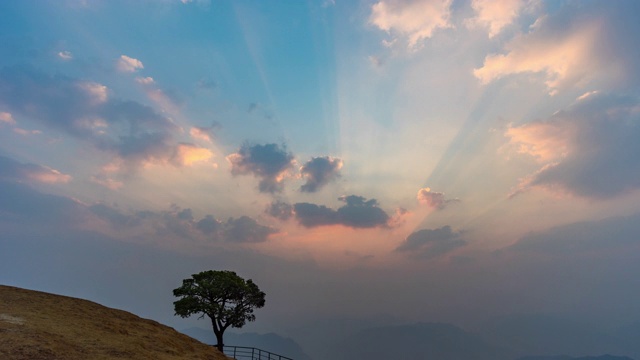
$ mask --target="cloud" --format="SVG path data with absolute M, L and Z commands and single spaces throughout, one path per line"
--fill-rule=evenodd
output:
M 136 77 L 135 80 L 138 84 L 145 85 L 151 85 L 155 84 L 155 80 L 151 77 Z
M 446 199 L 444 193 L 432 191 L 428 186 L 419 190 L 417 194 L 417 199 L 421 204 L 425 204 L 430 207 L 439 209 L 443 209 L 450 203 L 460 201 L 457 199 Z
M 278 144 L 253 145 L 245 144 L 240 148 L 238 152 L 227 156 L 227 160 L 231 163 L 231 171 L 234 176 L 251 174 L 260 179 L 259 186 L 259 192 L 270 193 L 281 192 L 283 189 L 283 182 L 288 173 L 288 170 L 294 166 L 294 156 L 286 150 L 284 144 L 281 148 Z
M 271 203 L 266 207 L 265 212 L 271 216 L 281 220 L 285 220 L 285 221 L 294 216 L 294 211 L 293 206 L 287 203 L 280 201 L 276 201 Z
M 519 192 L 535 186 L 564 190 L 575 195 L 593 198 L 605 198 L 617 196 L 627 191 L 640 188 L 640 163 L 637 159 L 640 149 L 640 144 L 637 140 L 640 136 L 640 98 L 633 96 L 594 94 L 579 101 L 571 107 L 546 119 L 508 129 L 505 135 L 510 138 L 510 143 L 517 148 L 519 152 L 532 156 L 542 164 L 541 168 L 535 173 L 526 178 L 515 192 Z
M 173 155 L 170 160 L 170 162 L 177 166 L 190 166 L 197 162 L 201 162 L 209 160 L 214 154 L 208 149 L 196 146 L 191 144 L 185 143 L 181 143 L 176 146 L 175 151 Z
M 246 216 L 242 216 L 236 219 L 230 218 L 224 225 L 224 229 L 222 233 L 223 240 L 229 242 L 263 242 L 268 239 L 269 235 L 277 233 L 276 229 L 260 224 L 255 220 Z
M 219 231 L 217 230 L 221 228 L 222 224 L 211 215 L 206 215 L 205 217 L 200 220 L 195 224 L 196 228 L 203 232 L 205 234 L 209 235 Z
M 488 34 L 491 39 L 498 34 L 506 27 L 512 24 L 519 14 L 522 9 L 528 5 L 529 1 L 517 0 L 504 0 L 500 1 L 492 0 L 472 0 L 471 5 L 477 16 L 469 21 L 468 22 L 469 25 L 476 25 L 483 26 L 488 28 Z
M 57 170 L 47 167 L 34 164 L 27 164 L 18 162 L 10 158 L 6 157 L 0 155 L 0 180 L 7 181 L 38 183 L 67 183 L 73 179 L 70 175 L 64 174 Z
M 506 248 L 505 250 L 526 255 L 534 253 L 562 257 L 615 251 L 620 248 L 631 247 L 635 250 L 638 243 L 638 235 L 640 231 L 640 213 L 625 217 L 613 217 L 596 221 L 580 222 L 558 226 L 547 230 L 528 234 L 519 239 L 516 243 Z
M 16 125 L 16 122 L 13 117 L 11 113 L 7 112 L 0 112 L 0 124 Z
M 411 253 L 416 257 L 428 259 L 443 255 L 459 247 L 465 246 L 467 242 L 460 238 L 460 233 L 453 232 L 450 226 L 446 226 L 436 229 L 423 229 L 410 234 L 402 244 L 396 248 L 396 252 L 404 252 Z
M 144 68 L 143 63 L 139 60 L 125 55 L 121 55 L 118 59 L 116 63 L 116 67 L 119 71 L 124 72 L 132 73 Z
M 91 104 L 95 105 L 105 103 L 108 98 L 108 91 L 107 87 L 101 84 L 93 82 L 78 82 L 77 86 L 87 94 L 90 100 Z
M 618 3 L 613 5 L 595 2 L 582 5 L 567 4 L 554 14 L 542 16 L 532 25 L 529 32 L 517 36 L 506 44 L 503 52 L 486 56 L 483 65 L 472 72 L 484 85 L 510 75 L 525 74 L 543 79 L 551 95 L 566 87 L 582 87 L 594 81 L 604 84 L 618 86 L 635 86 L 640 75 L 635 61 L 640 55 L 640 48 L 629 44 L 637 43 L 637 39 L 630 37 L 632 32 L 640 30 L 640 25 L 631 19 L 640 7 L 636 2 Z
M 219 123 L 215 122 L 209 127 L 192 127 L 189 132 L 192 138 L 206 141 L 211 143 L 214 136 L 215 138 L 215 133 L 221 126 Z
M 89 205 L 89 210 L 100 218 L 108 220 L 108 222 L 117 227 L 131 227 L 139 225 L 141 223 L 141 219 L 135 216 L 127 215 L 124 214 L 118 210 L 108 206 L 104 204 L 95 204 L 90 206 Z
M 328 156 L 322 157 L 314 157 L 302 166 L 300 170 L 301 175 L 307 182 L 299 189 L 303 192 L 315 192 L 333 180 L 340 176 L 340 169 L 342 168 L 343 164 L 342 160 Z
M 151 162 L 179 165 L 189 164 L 196 150 L 193 146 L 178 143 L 172 138 L 179 130 L 172 120 L 158 113 L 151 108 L 134 101 L 122 100 L 109 96 L 109 91 L 107 87 L 96 82 L 82 81 L 60 75 L 50 76 L 30 67 L 20 66 L 4 67 L 0 72 L 0 105 L 12 114 L 19 114 L 27 118 L 68 134 L 114 156 L 128 163 L 130 169 L 137 164 Z M 204 150 L 198 150 L 201 157 L 204 156 Z
M 24 183 L 20 183 L 10 176 L 6 179 L 4 175 L 7 170 L 7 158 L 0 159 L 0 200 L 0 221 L 3 229 L 2 233 L 6 235 L 17 226 L 27 232 L 43 229 L 48 236 L 62 228 L 70 229 L 86 220 L 86 209 L 84 205 L 72 199 L 60 196 L 40 193 Z
M 436 29 L 448 28 L 452 26 L 450 22 L 450 12 L 451 0 L 384 0 L 374 4 L 371 9 L 372 10 L 369 22 L 382 30 L 392 33 L 398 33 L 403 36 L 407 36 L 408 46 L 411 48 L 416 46 L 419 41 L 431 37 Z
M 73 59 L 73 55 L 71 52 L 67 51 L 61 51 L 57 53 L 57 55 L 60 59 L 64 61 L 68 61 Z
M 269 236 L 278 232 L 275 228 L 260 224 L 254 219 L 247 216 L 242 216 L 238 218 L 230 218 L 226 221 L 220 221 L 211 215 L 207 215 L 196 221 L 191 210 L 172 205 L 169 211 L 141 211 L 131 214 L 126 214 L 115 208 L 102 204 L 97 204 L 90 207 L 91 212 L 105 220 L 112 226 L 117 229 L 127 228 L 132 229 L 141 229 L 147 232 L 153 231 L 160 236 L 176 236 L 180 239 L 205 240 L 223 243 L 254 243 L 267 241 Z
M 305 227 L 311 228 L 320 226 L 335 225 L 341 225 L 353 228 L 360 228 L 389 227 L 390 217 L 383 210 L 379 208 L 376 200 L 372 199 L 368 200 L 364 197 L 353 195 L 340 197 L 339 199 L 347 204 L 335 210 L 322 205 L 318 205 L 309 203 L 297 203 L 293 205 L 296 220 Z

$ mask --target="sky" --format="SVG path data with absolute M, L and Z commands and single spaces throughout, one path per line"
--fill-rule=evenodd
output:
M 640 1 L 336 0 L 300 1 L 112 0 L 12 1 L 0 1 L 0 283 L 84 298 L 160 321 L 178 329 L 205 323 L 173 317 L 172 290 L 192 274 L 206 270 L 231 270 L 256 282 L 268 297 L 248 330 L 279 333 L 323 319 L 367 319 L 398 322 L 441 321 L 465 325 L 513 314 L 558 314 L 614 323 L 640 318 L 640 128 Z

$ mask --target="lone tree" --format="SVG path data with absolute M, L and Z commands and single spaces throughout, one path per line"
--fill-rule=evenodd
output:
M 217 340 L 217 348 L 223 353 L 223 334 L 228 327 L 240 328 L 248 321 L 255 321 L 254 309 L 263 307 L 265 303 L 265 295 L 251 279 L 245 280 L 232 271 L 216 271 L 210 270 L 194 274 L 188 279 L 183 280 L 182 286 L 173 290 L 173 295 L 181 298 L 174 302 L 175 314 L 185 318 L 195 314 L 202 313 L 199 318 L 204 318 L 205 314 L 211 319 L 213 330 Z

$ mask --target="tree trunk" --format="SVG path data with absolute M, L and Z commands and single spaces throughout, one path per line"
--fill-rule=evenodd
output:
M 224 353 L 224 349 L 223 336 L 224 329 L 220 329 L 214 318 L 211 318 L 213 331 L 216 337 L 217 342 L 216 346 L 220 352 Z
M 223 335 L 222 332 L 217 332 L 215 333 L 217 341 L 217 342 L 216 346 L 220 352 L 224 353 Z

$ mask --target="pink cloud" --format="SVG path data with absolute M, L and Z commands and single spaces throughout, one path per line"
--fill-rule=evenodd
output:
M 3 124 L 14 125 L 16 124 L 16 122 L 13 118 L 12 114 L 8 112 L 0 112 L 0 124 L 5 123 Z
M 46 167 L 43 167 L 37 170 L 26 171 L 26 176 L 31 180 L 43 183 L 68 183 L 72 178 L 70 175 L 64 174 L 57 170 Z
M 448 203 L 459 201 L 458 199 L 447 199 L 444 193 L 440 192 L 432 191 L 428 186 L 419 190 L 416 197 L 419 202 L 428 206 L 432 208 L 441 209 L 445 208 Z
M 509 144 L 514 147 L 518 153 L 527 154 L 537 159 L 537 161 L 545 163 L 557 161 L 567 156 L 574 146 L 572 140 L 575 136 L 577 129 L 571 123 L 548 121 L 546 122 L 536 122 L 514 127 L 510 126 L 505 132 L 505 136 L 509 138 Z

